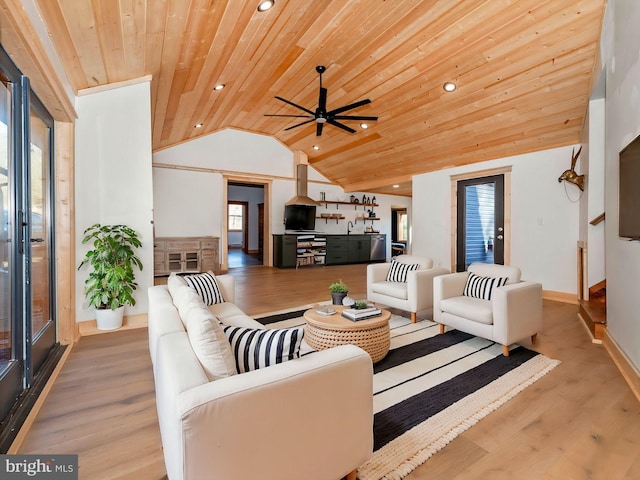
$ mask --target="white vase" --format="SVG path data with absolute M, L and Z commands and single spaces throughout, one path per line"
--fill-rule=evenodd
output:
M 115 310 L 107 309 L 95 309 L 96 316 L 97 328 L 100 330 L 113 330 L 117 329 L 121 327 L 123 322 L 124 306 L 121 306 Z

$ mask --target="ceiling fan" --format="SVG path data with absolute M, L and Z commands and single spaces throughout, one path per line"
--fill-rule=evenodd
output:
M 322 86 L 322 75 L 326 70 L 326 66 L 317 66 L 316 69 L 320 77 L 320 85 L 318 105 L 315 112 L 306 108 L 296 104 L 279 96 L 274 97 L 277 99 L 295 107 L 307 113 L 307 115 L 264 114 L 266 116 L 281 117 L 305 118 L 309 119 L 284 129 L 286 131 L 312 122 L 316 122 L 316 136 L 321 136 L 323 129 L 325 123 L 335 126 L 351 133 L 356 133 L 356 130 L 340 122 L 340 120 L 377 121 L 378 117 L 374 116 L 341 115 L 342 113 L 370 103 L 372 100 L 366 99 L 338 108 L 328 111 L 326 110 L 327 96 L 327 89 Z

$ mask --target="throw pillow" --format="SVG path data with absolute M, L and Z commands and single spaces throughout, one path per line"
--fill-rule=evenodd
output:
M 494 289 L 502 286 L 506 284 L 508 280 L 508 277 L 483 277 L 470 272 L 462 295 L 487 300 L 491 300 Z
M 218 320 L 204 305 L 189 309 L 185 321 L 187 332 L 192 348 L 210 381 L 231 376 L 236 374 L 235 360 L 229 343 Z
M 414 271 L 419 269 L 420 265 L 418 264 L 410 264 L 399 262 L 395 260 L 392 260 L 386 279 L 386 281 L 391 282 L 396 282 L 407 283 L 407 275 L 409 271 Z
M 200 274 L 184 276 L 184 278 L 189 286 L 195 290 L 200 296 L 206 305 L 212 305 L 226 302 L 225 301 L 221 290 L 213 273 L 209 272 Z
M 237 372 L 247 372 L 297 358 L 299 358 L 300 347 L 304 332 L 304 326 L 284 329 L 256 329 L 243 327 L 223 326 L 223 330 L 228 339 L 235 358 Z
M 186 286 L 187 284 L 185 280 L 180 276 L 179 276 L 173 271 L 168 278 L 167 283 L 167 287 L 169 291 L 171 296 L 174 297 L 177 291 L 180 286 Z

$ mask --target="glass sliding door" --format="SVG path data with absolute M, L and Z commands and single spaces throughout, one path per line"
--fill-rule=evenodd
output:
M 31 323 L 30 328 L 32 343 L 31 367 L 34 371 L 41 365 L 56 339 L 55 324 L 53 316 L 51 270 L 53 255 L 50 223 L 51 195 L 52 120 L 38 102 L 31 98 L 29 130 L 30 142 L 29 154 L 26 164 L 27 175 L 24 184 L 26 191 L 26 220 L 25 249 L 29 250 L 25 256 L 25 268 L 26 288 L 25 292 L 27 316 Z
M 25 372 L 22 336 L 22 322 L 17 322 L 16 295 L 13 286 L 15 282 L 14 267 L 15 247 L 14 236 L 15 226 L 13 221 L 15 192 L 13 187 L 15 175 L 14 166 L 16 156 L 14 139 L 16 130 L 14 108 L 15 101 L 14 84 L 6 73 L 0 70 L 0 229 L 0 418 L 4 417 L 10 407 L 23 389 Z
M 0 452 L 10 442 L 20 416 L 15 413 L 33 401 L 33 392 L 37 391 L 50 370 L 52 361 L 42 368 L 56 344 L 55 293 L 54 287 L 53 202 L 53 119 L 29 87 L 29 80 L 21 74 L 0 46 Z M 22 396 L 28 390 L 30 395 Z

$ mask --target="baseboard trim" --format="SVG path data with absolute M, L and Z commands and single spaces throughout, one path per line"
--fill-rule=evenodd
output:
M 603 344 L 637 399 L 640 401 L 640 373 L 624 352 L 621 349 L 615 340 L 610 335 L 609 331 L 605 329 L 603 340 Z
M 109 333 L 114 331 L 131 330 L 131 329 L 146 328 L 148 324 L 147 313 L 143 314 L 131 315 L 123 317 L 123 326 L 116 330 L 99 330 L 95 320 L 79 322 L 79 326 L 80 336 L 86 336 Z
M 579 303 L 577 295 L 571 293 L 543 290 L 543 299 L 557 301 L 565 303 L 575 304 L 577 305 Z

